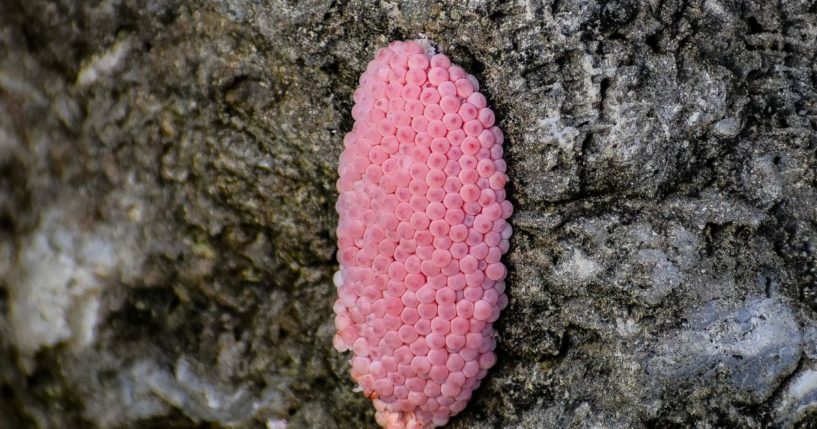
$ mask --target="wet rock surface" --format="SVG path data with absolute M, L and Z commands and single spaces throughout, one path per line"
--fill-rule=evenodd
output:
M 817 2 L 718 1 L 390 2 L 338 1 L 196 2 L 134 0 L 94 2 L 15 0 L 0 2 L 0 427 L 127 427 L 337 428 L 374 426 L 369 400 L 354 392 L 346 359 L 331 349 L 337 164 L 343 134 L 351 128 L 352 90 L 375 49 L 394 39 L 425 37 L 478 78 L 505 132 L 514 232 L 507 260 L 510 304 L 499 321 L 499 361 L 468 406 L 448 427 L 810 427 L 817 418 L 817 18 Z

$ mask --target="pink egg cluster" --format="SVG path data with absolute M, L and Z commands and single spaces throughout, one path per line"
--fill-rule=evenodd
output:
M 337 333 L 333 345 L 340 351 L 352 350 L 351 373 L 366 395 L 375 401 L 377 423 L 386 428 L 431 428 L 444 425 L 450 417 L 461 411 L 496 359 L 493 323 L 507 304 L 504 280 L 507 270 L 499 259 L 508 250 L 511 227 L 506 221 L 513 209 L 505 197 L 506 169 L 502 148 L 503 136 L 474 76 L 467 74 L 444 55 L 429 55 L 420 43 L 396 41 L 378 51 L 362 76 L 354 95 L 353 130 L 344 137 L 344 152 L 340 155 L 337 210 L 339 214 L 338 236 L 340 269 L 335 276 L 338 298 L 334 306 Z

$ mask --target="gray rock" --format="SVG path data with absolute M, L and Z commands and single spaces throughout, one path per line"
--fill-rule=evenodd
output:
M 752 403 L 762 403 L 798 365 L 801 353 L 801 335 L 799 327 L 789 307 L 770 298 L 752 302 L 731 312 L 718 311 L 716 303 L 707 303 L 698 313 L 689 315 L 687 325 L 645 350 L 649 357 L 646 365 L 648 374 L 653 378 L 672 388 L 691 382 L 695 389 L 709 388 L 708 384 L 720 379 L 730 382 L 737 390 L 738 399 Z
M 775 404 L 774 410 L 777 417 L 775 423 L 781 427 L 795 427 L 799 422 L 810 421 L 809 416 L 812 416 L 817 408 L 817 371 L 815 371 L 813 365 L 802 368 L 799 372 L 786 383 L 778 399 Z
M 352 91 L 374 50 L 392 39 L 424 37 L 478 77 L 505 133 L 515 234 L 508 254 L 510 303 L 499 322 L 499 361 L 464 412 L 448 425 L 453 428 L 628 427 L 810 427 L 817 417 L 814 382 L 817 360 L 817 68 L 817 8 L 813 1 L 533 1 L 300 1 L 13 0 L 0 2 L 0 428 L 116 427 L 330 428 L 375 427 L 370 402 L 354 391 L 346 358 L 331 349 L 337 164 L 342 136 L 351 128 Z

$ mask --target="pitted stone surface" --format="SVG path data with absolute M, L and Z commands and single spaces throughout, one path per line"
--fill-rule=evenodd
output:
M 354 92 L 375 51 L 395 39 L 429 38 L 454 63 L 478 78 L 481 96 L 472 97 L 473 82 L 432 74 L 439 87 L 425 92 L 415 68 L 427 66 L 420 56 L 406 64 L 406 115 L 382 150 L 388 154 L 417 127 L 429 133 L 429 155 L 446 150 L 438 135 L 460 127 L 473 130 L 487 102 L 502 128 L 514 233 L 505 257 L 508 306 L 494 324 L 497 359 L 464 410 L 449 420 L 446 428 L 808 427 L 817 417 L 817 268 L 817 140 L 815 69 L 817 7 L 813 1 L 617 0 L 472 1 L 194 0 L 0 0 L 0 427 L 85 428 L 374 428 L 373 403 L 355 389 L 349 357 L 334 350 L 333 274 L 337 271 L 337 165 L 344 135 L 353 129 Z M 445 341 L 478 311 L 457 301 L 454 318 L 432 324 L 439 313 L 436 290 L 390 305 L 400 326 L 414 322 L 416 340 L 409 329 L 387 336 L 406 355 L 427 356 L 407 364 L 412 371 L 430 374 L 444 351 L 462 340 Z M 485 248 L 470 250 L 469 231 L 445 221 L 434 207 L 416 216 L 409 197 L 408 227 L 451 239 L 451 260 L 479 259 Z M 416 284 L 424 266 L 408 256 L 403 287 Z M 425 181 L 408 184 L 409 192 L 426 193 L 442 178 L 437 172 Z M 482 298 L 462 275 L 451 282 L 475 302 Z M 482 197 L 470 187 L 460 194 L 463 206 Z M 475 157 L 481 149 L 470 139 L 461 149 Z M 461 203 L 446 195 L 439 201 L 446 210 Z M 432 373 L 441 379 L 447 360 Z M 444 395 L 432 385 L 424 395 Z

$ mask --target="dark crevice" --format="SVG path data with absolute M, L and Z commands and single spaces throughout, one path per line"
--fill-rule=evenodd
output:
M 748 28 L 748 33 L 749 35 L 763 32 L 763 28 L 756 18 L 752 16 L 749 16 L 746 21 Z
M 600 111 L 603 112 L 603 108 L 604 102 L 607 98 L 609 88 L 611 84 L 611 78 L 605 76 L 600 82 L 600 94 L 601 100 Z
M 645 44 L 651 49 L 653 53 L 657 54 L 661 53 L 660 44 L 661 36 L 661 32 L 658 32 L 648 36 L 645 40 Z
M 783 378 L 780 382 L 775 388 L 769 396 L 767 402 L 772 403 L 779 399 L 792 380 L 800 374 L 804 367 L 806 361 L 806 357 L 801 353 L 796 366 L 794 370 Z

